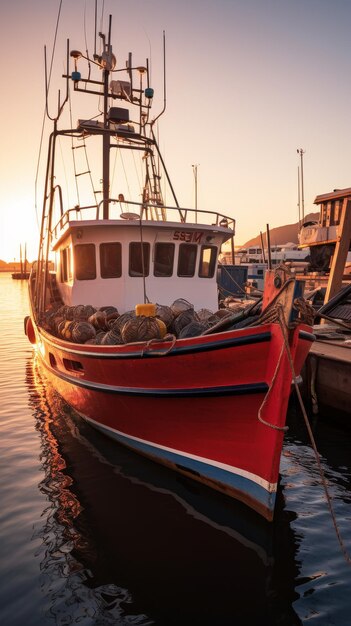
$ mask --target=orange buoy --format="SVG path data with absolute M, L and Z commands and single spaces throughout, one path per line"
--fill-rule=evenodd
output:
M 135 307 L 135 312 L 136 316 L 154 317 L 156 314 L 156 305 L 152 303 L 144 303 L 142 304 L 137 304 Z

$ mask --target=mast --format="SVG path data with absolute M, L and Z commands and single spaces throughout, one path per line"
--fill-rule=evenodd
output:
M 103 70 L 104 86 L 104 123 L 103 144 L 103 156 L 102 154 L 103 163 L 103 219 L 109 219 L 109 190 L 110 160 L 110 136 L 108 130 L 109 128 L 107 112 L 108 114 L 108 89 L 109 71 L 105 69 Z
M 101 32 L 99 34 L 103 41 L 104 50 L 101 59 L 100 63 L 103 70 L 103 83 L 104 95 L 103 100 L 104 104 L 103 109 L 103 125 L 104 129 L 103 138 L 103 152 L 102 156 L 103 162 L 102 168 L 103 180 L 103 219 L 109 219 L 109 213 L 110 169 L 110 140 L 108 114 L 109 80 L 109 75 L 115 64 L 112 52 L 111 39 L 111 31 L 112 15 L 110 15 L 109 20 L 108 41 L 106 46 L 105 41 L 105 37 Z

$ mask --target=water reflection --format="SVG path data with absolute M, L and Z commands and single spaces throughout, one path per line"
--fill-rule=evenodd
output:
M 329 489 L 333 497 L 342 500 L 346 504 L 351 504 L 351 445 L 349 428 L 344 428 L 333 422 L 333 416 L 326 420 L 317 416 L 311 416 L 311 424 L 317 448 L 320 455 L 324 474 L 329 485 Z M 297 473 L 304 469 L 303 486 L 320 485 L 319 491 L 324 499 L 320 473 L 303 418 L 295 397 L 293 397 L 289 412 L 289 430 L 285 439 L 284 453 L 289 454 L 292 461 L 290 465 L 290 471 Z
M 94 431 L 72 412 L 42 376 L 35 359 L 28 359 L 26 367 L 26 379 L 31 407 L 41 439 L 41 462 L 45 477 L 38 487 L 46 495 L 48 504 L 34 533 L 34 539 L 40 539 L 41 585 L 46 601 L 46 616 L 61 624 L 81 622 L 85 624 L 189 624 L 234 625 L 248 624 L 292 626 L 301 623 L 291 605 L 295 599 L 294 582 L 298 574 L 298 564 L 295 559 L 296 543 L 291 527 L 292 515 L 285 510 L 281 492 L 278 498 L 278 508 L 275 524 L 269 524 L 244 507 L 124 449 Z

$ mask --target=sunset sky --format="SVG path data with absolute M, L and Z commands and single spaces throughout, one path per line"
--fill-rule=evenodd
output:
M 351 185 L 350 139 L 351 133 L 351 2 L 347 0 L 130 0 L 104 0 L 104 31 L 110 12 L 113 16 L 113 46 L 119 65 L 123 65 L 129 51 L 133 51 L 134 62 L 143 64 L 146 57 L 151 58 L 152 82 L 155 89 L 155 115 L 162 107 L 162 32 L 166 32 L 167 64 L 167 109 L 159 124 L 160 143 L 180 204 L 194 207 L 194 179 L 192 165 L 198 163 L 198 207 L 221 211 L 237 219 L 236 244 L 242 243 L 266 228 L 294 222 L 298 220 L 297 189 L 298 148 L 304 148 L 305 214 L 315 209 L 313 202 L 316 195 Z M 2 133 L 0 152 L 0 208 L 1 212 L 0 259 L 10 261 L 19 257 L 19 245 L 26 242 L 29 260 L 36 258 L 38 241 L 37 213 L 40 218 L 43 180 L 41 164 L 37 190 L 37 209 L 35 205 L 35 184 L 44 107 L 44 43 L 51 55 L 60 0 L 17 0 L 0 4 L 1 115 Z M 66 38 L 70 38 L 70 47 L 86 51 L 84 20 L 86 27 L 89 51 L 93 51 L 94 0 L 63 0 L 52 79 L 50 104 L 54 108 L 58 88 L 65 88 L 61 76 L 64 70 Z M 51 128 L 46 124 L 42 159 L 46 153 L 46 139 Z

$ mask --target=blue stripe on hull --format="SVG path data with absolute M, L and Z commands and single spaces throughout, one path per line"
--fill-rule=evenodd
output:
M 271 341 L 271 331 L 259 332 L 248 335 L 217 339 L 210 341 L 175 346 L 170 351 L 165 353 L 164 357 L 175 357 L 183 355 L 227 349 Z M 147 359 L 148 358 L 157 358 L 158 355 L 149 350 L 144 352 L 145 347 L 145 343 L 134 344 L 139 347 L 133 352 L 102 352 L 102 349 L 98 352 L 90 352 L 88 349 L 83 351 L 74 349 L 74 342 L 70 345 L 57 345 L 54 339 L 46 335 L 44 341 L 59 350 L 65 352 L 95 359 L 100 359 L 125 360 L 139 358 Z
M 177 466 L 180 469 L 188 470 L 193 475 L 194 479 L 201 477 L 210 481 L 214 481 L 220 485 L 225 489 L 231 489 L 242 494 L 269 511 L 273 512 L 275 504 L 276 494 L 276 490 L 269 491 L 261 485 L 252 480 L 233 471 L 229 471 L 220 467 L 184 455 L 180 453 L 170 451 L 136 439 L 115 431 L 114 429 L 107 427 L 81 414 L 81 416 L 95 427 L 111 438 L 128 447 L 144 455 L 151 457 L 156 460 L 167 462 Z

